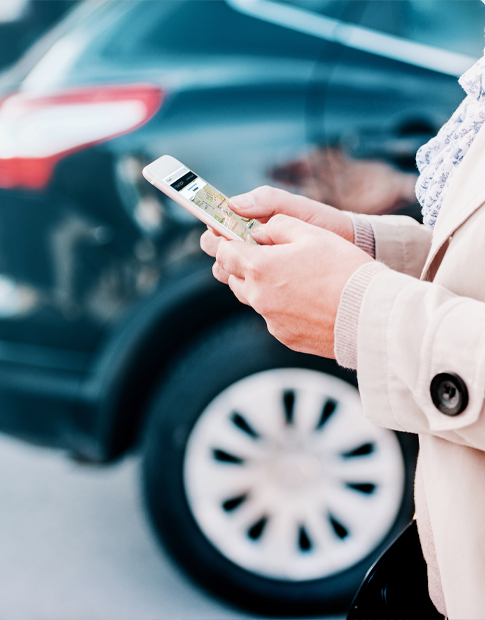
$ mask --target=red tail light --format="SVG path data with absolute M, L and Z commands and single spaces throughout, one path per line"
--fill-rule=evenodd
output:
M 4 100 L 0 108 L 0 188 L 13 188 L 43 189 L 50 181 L 56 163 L 68 154 L 134 130 L 148 121 L 160 107 L 163 97 L 162 91 L 157 87 L 150 85 L 123 85 L 119 86 L 81 88 L 48 96 L 37 97 L 24 93 L 15 94 Z

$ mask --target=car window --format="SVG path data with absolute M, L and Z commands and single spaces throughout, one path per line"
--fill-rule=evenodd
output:
M 267 1 L 274 5 L 291 6 L 316 13 L 320 15 L 335 18 L 341 18 L 344 14 L 347 2 L 340 0 L 269 0 Z M 277 10 L 277 6 L 275 6 L 273 10 Z
M 469 55 L 478 57 L 482 55 L 485 43 L 483 33 L 485 22 L 485 5 L 479 0 L 411 0 L 371 0 L 362 4 L 363 8 L 362 14 L 358 21 L 360 25 L 402 38 Z
M 133 4 L 123 17 L 95 42 L 98 55 L 109 58 L 138 58 L 177 53 L 203 55 L 226 54 L 293 56 L 302 57 L 315 55 L 317 49 L 321 49 L 322 42 L 299 33 L 245 15 L 235 10 L 228 3 L 217 0 L 194 1 L 164 0 L 164 2 L 140 2 Z
M 232 6 L 230 1 L 214 0 L 107 0 L 99 2 L 92 0 L 80 4 L 79 12 L 73 11 L 72 17 L 80 16 L 79 22 L 69 28 L 36 63 L 28 69 L 28 74 L 23 83 L 23 88 L 47 89 L 57 86 L 66 80 L 75 82 L 77 77 L 91 72 L 93 67 L 115 64 L 124 68 L 142 65 L 151 65 L 159 66 L 161 61 L 184 55 L 201 57 L 218 55 L 263 56 L 276 58 L 317 59 L 326 43 L 322 39 L 247 15 Z M 81 12 L 85 5 L 93 5 L 93 10 Z
M 471 56 L 481 56 L 485 45 L 483 33 L 485 22 L 485 5 L 479 0 L 349 0 L 345 2 L 333 0 L 263 0 L 268 5 L 290 6 L 306 12 L 344 21 L 394 36 Z

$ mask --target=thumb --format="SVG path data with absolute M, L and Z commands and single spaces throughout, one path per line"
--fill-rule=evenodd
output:
M 254 229 L 251 234 L 256 241 L 262 245 L 274 245 L 291 243 L 312 231 L 320 230 L 313 226 L 295 218 L 281 214 L 277 214 L 269 220 L 267 224 L 261 225 Z
M 272 204 L 266 204 L 260 200 L 258 203 L 252 193 L 250 191 L 249 193 L 243 194 L 230 198 L 228 202 L 231 208 L 242 217 L 267 221 L 274 212 L 274 208 Z

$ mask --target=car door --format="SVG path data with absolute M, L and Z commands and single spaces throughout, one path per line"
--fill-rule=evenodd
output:
M 455 79 L 481 55 L 482 27 L 478 18 L 485 13 L 480 2 L 447 2 L 446 11 L 442 11 L 442 3 L 424 0 L 380 1 L 371 0 L 367 2 L 354 2 L 353 24 L 349 23 L 348 46 L 343 45 L 334 63 L 328 85 L 321 95 L 320 110 L 313 130 L 324 143 L 337 143 L 359 157 L 373 157 L 390 158 L 402 165 L 412 166 L 414 154 L 424 139 L 435 133 L 463 98 L 463 92 Z M 455 30 L 455 38 L 448 37 L 450 30 Z
M 481 55 L 485 9 L 480 1 L 448 1 L 445 8 L 435 0 L 373 0 L 365 1 L 351 0 L 338 18 L 332 19 L 319 12 L 318 4 L 298 1 L 283 4 L 294 11 L 293 26 L 335 42 L 334 46 L 325 48 L 315 68 L 307 99 L 307 140 L 317 148 L 305 162 L 299 157 L 273 170 L 273 177 L 279 182 L 343 209 L 378 213 L 395 211 L 404 207 L 418 218 L 420 212 L 415 203 L 413 187 L 416 172 L 415 155 L 418 148 L 429 139 L 450 116 L 465 95 L 456 79 Z

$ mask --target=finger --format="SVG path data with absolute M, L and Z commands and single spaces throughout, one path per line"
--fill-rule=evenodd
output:
M 263 245 L 274 245 L 274 244 L 266 229 L 266 225 L 261 225 L 252 228 L 251 232 L 251 236 L 258 244 Z
M 205 252 L 210 256 L 215 257 L 217 252 L 218 247 L 222 237 L 216 237 L 213 233 L 209 231 L 205 231 L 201 236 L 200 243 L 201 249 Z
M 215 261 L 212 268 L 212 272 L 215 278 L 219 281 L 224 284 L 228 284 L 228 280 L 230 274 L 220 267 L 218 263 L 216 262 Z
M 228 280 L 228 284 L 230 288 L 233 292 L 237 299 L 242 303 L 246 305 L 250 305 L 244 293 L 245 281 L 242 279 L 232 275 L 230 275 Z
M 217 237 L 221 237 L 221 235 L 215 230 L 211 227 L 212 226 L 207 225 L 207 229 L 213 234 Z
M 268 220 L 273 215 L 274 211 L 273 205 L 269 202 L 266 204 L 257 204 L 252 192 L 247 193 L 232 197 L 229 201 L 230 207 L 238 214 L 245 218 L 258 219 L 264 222 Z
M 244 279 L 246 273 L 256 253 L 262 249 L 248 243 L 237 241 L 228 241 L 221 238 L 217 251 L 216 260 L 220 267 L 230 274 Z
M 266 222 L 277 213 L 289 211 L 293 211 L 293 204 L 297 196 L 280 189 L 267 186 L 262 186 L 247 193 L 235 196 L 230 199 L 231 206 L 235 212 L 244 217 L 253 218 Z
M 296 195 L 281 189 L 268 186 L 261 186 L 247 193 L 232 197 L 229 201 L 235 212 L 244 217 L 255 218 L 265 223 L 272 217 L 279 213 L 297 217 L 300 219 L 305 220 L 315 212 L 321 211 L 322 205 L 316 201 L 308 199 L 304 196 Z
M 304 236 L 311 234 L 318 234 L 325 236 L 326 231 L 295 218 L 286 215 L 278 214 L 271 219 L 268 223 L 258 227 L 252 231 L 252 235 L 255 240 L 262 245 L 270 245 L 285 244 L 294 242 Z

